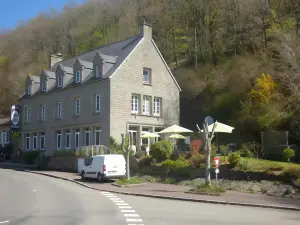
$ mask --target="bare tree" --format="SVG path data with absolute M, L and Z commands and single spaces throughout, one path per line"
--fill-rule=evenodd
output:
M 130 180 L 130 153 L 132 149 L 132 135 L 131 133 L 127 135 L 121 134 L 122 138 L 122 149 L 126 158 L 126 174 L 127 180 Z M 126 143 L 127 141 L 128 139 L 128 143 Z

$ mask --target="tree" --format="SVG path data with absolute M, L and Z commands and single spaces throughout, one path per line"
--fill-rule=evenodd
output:
M 205 136 L 205 157 L 206 169 L 205 173 L 206 185 L 210 186 L 211 184 L 211 167 L 210 169 L 211 161 L 210 163 L 211 157 L 211 151 L 212 145 L 211 147 L 211 142 L 214 136 L 215 129 L 217 125 L 215 122 L 211 133 L 209 132 L 208 127 L 208 123 L 205 121 L 203 124 L 203 129 Z M 200 131 L 201 131 L 198 125 L 198 124 L 196 125 L 200 133 Z
M 127 180 L 130 180 L 130 167 L 129 165 L 130 153 L 132 149 L 132 134 L 127 135 L 121 134 L 122 138 L 122 149 L 124 153 L 126 160 L 126 172 Z

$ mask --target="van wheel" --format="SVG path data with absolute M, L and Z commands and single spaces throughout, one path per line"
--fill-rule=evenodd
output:
M 86 179 L 86 176 L 84 171 L 82 171 L 81 175 L 81 179 L 84 180 Z
M 100 172 L 99 174 L 98 172 L 97 177 L 98 182 L 104 182 L 104 179 L 102 175 L 101 174 Z

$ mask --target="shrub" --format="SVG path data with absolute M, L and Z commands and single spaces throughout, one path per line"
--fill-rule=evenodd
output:
M 167 159 L 169 159 L 173 151 L 173 145 L 168 141 L 164 140 L 152 144 L 151 146 L 150 153 L 152 157 L 157 161 L 155 162 L 161 162 Z
M 295 150 L 287 148 L 288 149 L 284 149 L 283 152 L 283 156 L 285 161 L 290 162 L 290 159 L 294 157 L 295 155 Z
M 138 163 L 138 167 L 141 169 L 146 166 L 148 166 L 152 165 L 153 159 L 151 156 L 148 156 L 141 158 Z
M 137 151 L 135 155 L 135 157 L 139 159 L 145 157 L 146 154 L 145 151 Z
M 251 169 L 249 161 L 246 159 L 242 160 L 241 161 L 238 165 L 237 164 L 238 169 L 245 172 L 250 170 Z
M 205 162 L 205 160 L 204 155 L 200 154 L 196 154 L 194 155 L 188 160 L 190 164 L 193 168 L 200 168 L 202 164 L 203 165 Z
M 232 166 L 233 167 L 237 166 L 240 162 L 241 161 L 241 157 L 239 152 L 235 152 L 229 155 L 229 157 L 228 162 L 229 160 L 229 162 Z
M 219 148 L 221 152 L 221 153 L 223 156 L 227 156 L 228 154 L 228 146 L 224 145 L 220 145 L 222 146 L 219 146 Z
M 170 157 L 171 160 L 177 160 L 180 156 L 178 152 L 173 152 Z
M 189 175 L 190 164 L 185 158 L 181 157 L 174 161 L 169 159 L 165 160 L 162 165 L 168 168 L 168 172 L 171 171 L 175 173 L 180 176 L 184 176 L 185 177 Z
M 300 169 L 296 168 L 290 168 L 286 170 L 282 173 L 283 178 L 288 181 L 290 181 L 300 179 Z
M 22 157 L 23 157 L 26 164 L 35 164 L 35 163 L 39 157 L 40 155 L 40 151 L 27 151 L 29 152 L 24 152 L 22 153 Z

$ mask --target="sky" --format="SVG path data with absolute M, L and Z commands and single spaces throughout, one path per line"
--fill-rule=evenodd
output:
M 61 10 L 67 2 L 72 2 L 74 1 L 80 3 L 84 2 L 84 0 L 1 0 L 0 23 L 0 30 L 5 29 L 13 29 L 22 21 L 26 21 L 35 17 L 39 15 L 39 14 L 52 8 L 53 9 Z

